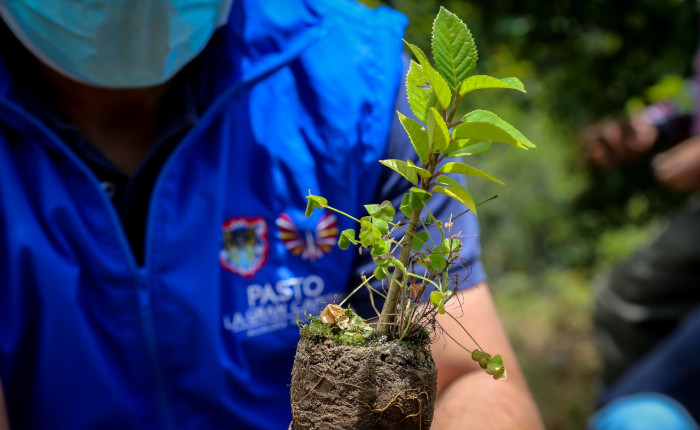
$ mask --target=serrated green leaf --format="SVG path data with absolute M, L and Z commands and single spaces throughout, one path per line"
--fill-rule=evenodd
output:
M 321 209 L 327 207 L 327 200 L 323 197 L 309 194 L 307 197 L 307 205 L 305 213 L 305 216 L 308 217 L 311 215 L 316 208 Z
M 428 139 L 431 153 L 437 152 L 441 153 L 448 147 L 450 140 L 449 131 L 446 123 L 439 112 L 434 108 L 430 107 L 426 117 L 426 122 L 428 135 Z
M 511 89 L 526 93 L 523 83 L 517 77 L 511 77 L 499 79 L 488 75 L 474 75 L 476 76 L 471 76 L 462 81 L 459 87 L 459 94 L 462 96 L 472 91 L 483 89 Z
M 504 185 L 504 183 L 490 174 L 475 168 L 464 163 L 456 162 L 449 162 L 444 164 L 440 167 L 439 172 L 444 173 L 454 173 L 474 176 L 489 180 Z
M 379 162 L 384 165 L 388 167 L 398 173 L 405 178 L 414 185 L 417 185 L 418 180 L 418 176 L 416 171 L 408 167 L 408 163 L 406 161 L 394 159 L 388 160 L 380 160 Z
M 429 178 L 432 176 L 429 171 L 420 167 L 415 165 L 412 160 L 407 160 L 408 167 L 414 169 L 420 177 L 424 179 Z
M 447 176 L 441 175 L 436 180 L 437 183 L 445 186 L 435 186 L 433 189 L 434 192 L 438 192 L 454 199 L 461 203 L 476 215 L 476 206 L 471 195 L 464 186 L 452 178 Z
M 428 79 L 421 65 L 411 59 L 406 79 L 406 88 L 408 101 L 412 111 L 419 120 L 424 122 L 428 104 L 428 99 L 430 95 L 430 91 L 426 88 L 428 85 Z
M 451 101 L 452 96 L 452 92 L 448 84 L 438 71 L 434 69 L 429 60 L 422 50 L 418 46 L 405 42 L 406 44 L 416 57 L 421 65 L 430 85 L 434 92 L 442 108 L 446 110 Z
M 410 43 L 404 39 L 404 43 L 408 46 L 420 64 L 424 69 L 424 73 L 426 64 L 432 68 L 432 66 L 429 59 L 422 49 L 416 45 Z
M 445 79 L 452 90 L 456 89 L 461 82 L 474 71 L 478 57 L 476 45 L 469 29 L 460 18 L 443 7 L 441 7 L 433 23 L 432 36 L 432 50 L 436 68 Z
M 404 128 L 407 133 L 416 153 L 425 166 L 429 160 L 429 142 L 427 132 L 422 125 L 412 118 L 406 116 L 398 112 L 399 119 Z M 423 113 L 426 109 L 425 107 Z
M 431 88 L 429 90 L 429 95 L 427 103 L 427 107 L 426 109 L 434 108 L 439 110 L 443 108 L 442 107 L 436 95 L 435 91 Z M 426 112 L 424 116 L 427 116 L 427 109 Z
M 454 128 L 452 134 L 452 138 L 463 139 L 492 140 L 514 145 L 524 149 L 534 148 L 536 146 L 514 127 L 502 119 L 492 112 L 484 110 L 475 110 L 465 115 L 462 119 L 463 122 Z
M 407 98 L 412 111 L 418 120 L 425 122 L 427 110 L 429 106 L 440 106 L 436 98 L 434 92 L 429 86 L 428 78 L 421 65 L 413 60 L 411 60 L 406 79 Z
M 349 248 L 351 244 L 356 244 L 355 235 L 356 233 L 354 229 L 345 229 L 340 235 L 338 241 L 338 245 L 340 249 L 345 250 Z
M 475 143 L 470 143 L 475 141 L 471 139 L 458 139 L 452 141 L 444 153 L 445 158 L 455 158 L 468 156 L 484 152 L 490 149 L 493 144 L 489 141 L 482 141 Z

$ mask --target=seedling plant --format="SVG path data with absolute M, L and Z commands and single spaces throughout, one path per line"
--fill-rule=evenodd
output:
M 323 196 L 309 195 L 306 216 L 311 215 L 315 209 L 328 209 L 356 221 L 359 228 L 345 230 L 340 234 L 338 244 L 344 250 L 356 246 L 369 251 L 376 266 L 372 274 L 366 277 L 358 288 L 371 288 L 373 292 L 386 296 L 376 327 L 371 327 L 351 310 L 342 308 L 343 303 L 330 305 L 302 331 L 316 325 L 339 334 L 340 338 L 348 342 L 362 342 L 374 339 L 403 340 L 424 337 L 430 327 L 434 326 L 437 315 L 447 313 L 459 323 L 446 309 L 446 303 L 453 298 L 465 280 L 454 274 L 456 266 L 467 263 L 460 260 L 460 250 L 463 246 L 459 233 L 452 234 L 452 221 L 468 212 L 477 213 L 477 205 L 461 179 L 472 176 L 503 184 L 500 180 L 466 162 L 471 156 L 488 151 L 494 142 L 500 142 L 524 149 L 534 148 L 534 144 L 514 127 L 491 111 L 477 109 L 460 116 L 460 107 L 466 96 L 483 89 L 506 89 L 525 92 L 522 82 L 515 77 L 501 78 L 474 74 L 478 58 L 476 45 L 469 29 L 456 15 L 442 7 L 433 22 L 431 47 L 432 61 L 419 46 L 404 42 L 416 59 L 411 61 L 406 80 L 408 100 L 413 116 L 397 114 L 415 150 L 416 160 L 387 159 L 379 161 L 411 183 L 409 191 L 404 194 L 398 212 L 389 201 L 365 205 L 368 214 L 358 219 L 331 206 Z M 487 373 L 498 379 L 505 378 L 506 372 L 501 356 L 488 354 L 469 334 L 476 347 L 472 350 L 460 344 Z M 465 211 L 448 220 L 437 220 L 426 204 L 437 192 L 461 203 Z M 386 294 L 370 287 L 373 278 L 387 284 Z

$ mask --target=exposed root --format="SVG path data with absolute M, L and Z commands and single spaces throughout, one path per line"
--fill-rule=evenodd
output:
M 331 348 L 325 352 L 320 344 L 315 350 L 303 350 L 302 357 L 298 355 L 293 374 L 291 393 L 291 402 L 293 417 L 291 429 L 332 429 L 337 430 L 356 429 L 369 430 L 399 428 L 421 429 L 428 428 L 433 412 L 435 373 L 434 366 L 428 366 L 413 348 L 405 349 L 394 343 L 362 349 L 361 353 L 344 345 L 328 344 Z M 427 366 L 417 368 L 419 372 L 392 372 L 393 366 L 403 365 L 404 360 L 412 365 Z M 385 362 L 385 357 L 396 353 L 397 360 Z M 342 357 L 342 360 L 323 361 L 324 357 Z M 304 358 L 303 353 L 315 355 Z
M 386 405 L 380 408 L 372 409 L 369 405 L 365 404 L 372 414 L 377 414 L 381 417 L 383 413 L 387 411 L 391 407 L 397 407 L 401 412 L 404 417 L 399 423 L 411 418 L 418 417 L 419 430 L 422 428 L 422 422 L 423 402 L 420 397 L 424 395 L 429 402 L 430 397 L 428 392 L 424 390 L 416 388 L 411 388 L 403 390 L 395 395 Z M 402 405 L 412 401 L 418 402 L 418 412 L 408 414 Z M 417 395 L 409 395 L 405 393 L 417 392 Z M 405 394 L 404 400 L 400 401 L 399 398 Z

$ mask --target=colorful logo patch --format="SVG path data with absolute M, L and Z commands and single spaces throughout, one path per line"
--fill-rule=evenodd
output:
M 337 220 L 334 214 L 326 212 L 318 221 L 312 229 L 301 229 L 294 223 L 289 215 L 282 213 L 275 222 L 278 227 L 279 235 L 286 249 L 294 255 L 299 256 L 304 259 L 313 261 L 317 260 L 330 251 L 335 246 L 338 235 L 338 227 Z
M 220 252 L 220 263 L 226 269 L 247 278 L 252 278 L 263 266 L 267 261 L 269 246 L 267 224 L 262 217 L 238 217 L 227 220 L 222 224 L 223 236 L 223 248 Z

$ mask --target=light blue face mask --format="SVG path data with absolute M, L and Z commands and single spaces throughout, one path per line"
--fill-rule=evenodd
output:
M 70 78 L 89 85 L 111 88 L 131 88 L 151 86 L 165 82 L 201 52 L 218 26 L 226 24 L 233 0 L 0 0 L 0 16 L 25 47 L 44 63 Z

